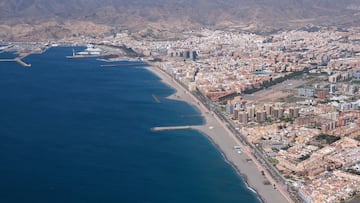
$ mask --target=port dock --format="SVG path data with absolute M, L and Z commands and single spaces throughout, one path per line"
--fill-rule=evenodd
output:
M 193 129 L 193 127 L 191 126 L 169 126 L 165 127 L 155 127 L 151 128 L 151 131 L 155 132 L 162 131 L 167 131 L 180 130 L 184 130 Z
M 94 57 L 96 56 L 92 56 L 78 55 L 74 55 L 70 56 L 66 56 L 66 58 L 74 59 L 79 58 L 85 58 Z

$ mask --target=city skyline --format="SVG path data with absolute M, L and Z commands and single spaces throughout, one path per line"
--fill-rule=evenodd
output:
M 39 0 L 21 1 L 0 4 L 0 29 L 1 51 L 18 52 L 19 57 L 12 59 L 3 59 L 0 63 L 18 62 L 31 71 L 32 66 L 21 61 L 29 55 L 36 53 L 42 53 L 51 48 L 61 46 L 88 46 L 82 50 L 75 50 L 66 57 L 70 60 L 81 60 L 85 58 L 94 57 L 113 64 L 100 65 L 101 68 L 122 66 L 121 61 L 145 62 L 150 65 L 149 69 L 177 91 L 169 98 L 187 102 L 199 110 L 206 123 L 193 128 L 208 136 L 226 156 L 240 174 L 245 173 L 248 183 L 268 202 L 312 202 L 316 203 L 345 201 L 359 196 L 360 188 L 360 20 L 360 2 L 353 0 L 340 1 L 330 0 L 317 0 L 285 1 L 275 0 L 261 1 L 239 0 L 209 2 L 200 0 L 191 3 L 184 1 L 154 1 L 145 3 L 140 1 L 66 1 L 74 7 L 69 10 L 57 1 L 46 2 Z M 173 126 L 168 129 L 184 130 L 192 127 Z M 162 103 L 156 95 L 151 94 L 156 103 Z M 34 15 L 39 9 L 45 12 Z

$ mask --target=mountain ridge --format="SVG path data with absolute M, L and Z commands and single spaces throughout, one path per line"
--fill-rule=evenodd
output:
M 167 0 L 155 0 L 150 2 L 138 0 L 63 0 L 61 3 L 57 0 L 3 0 L 0 4 L 0 24 L 11 26 L 15 25 L 24 24 L 34 25 L 50 21 L 57 22 L 61 25 L 64 22 L 81 22 L 94 23 L 103 26 L 126 28 L 132 30 L 141 30 L 148 26 L 151 26 L 169 29 L 189 29 L 206 26 L 209 27 L 237 27 L 256 30 L 263 29 L 293 28 L 311 24 L 322 26 L 360 26 L 360 2 L 357 0 L 344 0 L 340 1 L 336 0 L 229 0 L 225 1 L 215 0 L 211 1 L 201 0 L 186 1 L 186 0 L 171 1 Z

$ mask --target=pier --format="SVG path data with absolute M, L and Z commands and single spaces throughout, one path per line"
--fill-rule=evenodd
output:
M 151 128 L 151 131 L 155 132 L 162 131 L 166 131 L 181 130 L 186 130 L 194 128 L 191 126 L 168 126 L 166 127 L 155 127 Z
M 18 57 L 14 59 L 0 59 L 0 62 L 16 62 L 23 66 L 24 67 L 31 67 L 31 64 L 28 64 L 23 61 L 22 62 L 22 58 Z
M 31 64 L 28 64 L 23 61 L 22 62 L 22 58 L 15 58 L 15 61 L 21 65 L 25 67 L 31 67 Z
M 155 102 L 157 103 L 161 103 L 158 97 L 154 94 L 152 94 L 152 96 Z
M 0 59 L 0 62 L 15 62 L 15 59 Z

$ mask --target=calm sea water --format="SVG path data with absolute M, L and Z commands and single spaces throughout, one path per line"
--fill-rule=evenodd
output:
M 15 63 L 0 62 L 0 203 L 13 203 L 34 202 L 39 203 L 92 202 L 117 203 L 202 202 L 210 203 L 227 202 L 258 202 L 256 196 L 248 189 L 230 165 L 225 162 L 221 154 L 206 137 L 195 131 L 151 132 L 150 128 L 156 126 L 202 124 L 203 120 L 197 111 L 185 103 L 164 99 L 174 91 L 161 82 L 159 78 L 142 68 L 126 67 L 103 68 L 99 65 L 105 63 L 92 59 L 66 59 L 65 56 L 71 54 L 71 48 L 53 48 L 41 55 L 31 55 L 24 60 L 33 65 L 29 70 Z M 152 97 L 154 93 L 162 103 L 156 103 Z

